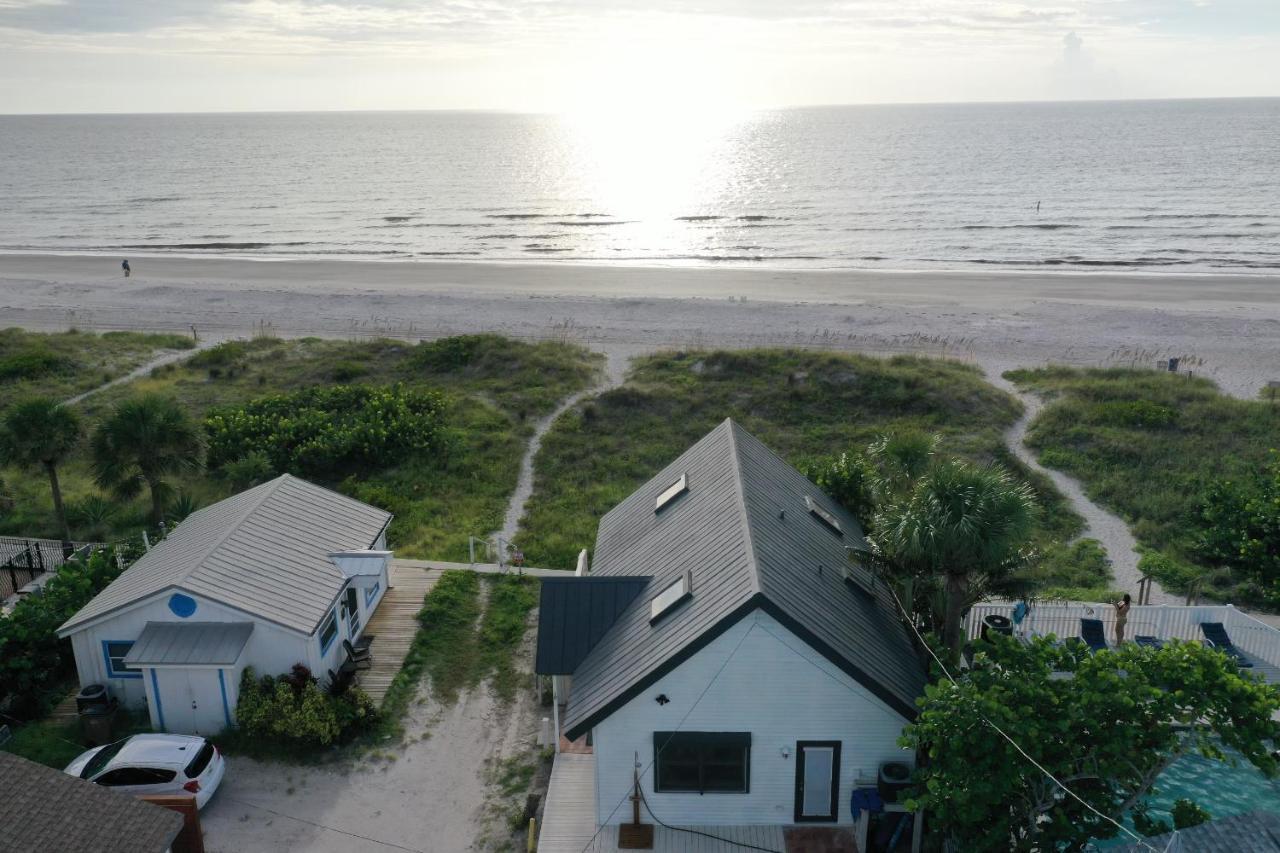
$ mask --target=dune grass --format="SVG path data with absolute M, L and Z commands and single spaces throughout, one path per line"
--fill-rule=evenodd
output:
M 515 486 L 521 456 L 534 422 L 554 409 L 560 399 L 593 384 L 604 359 L 578 346 L 555 342 L 524 343 L 492 335 L 446 339 L 417 345 L 391 340 L 349 341 L 263 338 L 229 342 L 85 400 L 79 407 L 89 428 L 118 402 L 146 391 L 174 396 L 194 418 L 201 419 L 212 408 L 245 403 L 258 397 L 311 386 L 360 383 L 439 389 L 448 397 L 443 454 L 408 454 L 384 469 L 351 471 L 325 484 L 396 513 L 389 542 L 402 556 L 465 560 L 468 535 L 482 536 L 500 527 L 506 503 Z M 87 510 L 98 491 L 92 482 L 85 446 L 62 468 L 62 483 L 77 538 L 108 539 L 135 531 L 145 524 L 146 500 L 110 501 L 111 516 L 103 520 Z M 0 533 L 55 535 L 47 479 L 11 469 L 2 472 L 12 498 L 11 510 L 0 509 Z M 233 484 L 209 471 L 181 478 L 176 484 L 202 506 L 235 492 Z
M 593 547 L 598 518 L 725 418 L 731 416 L 791 463 L 863 448 L 886 430 L 919 429 L 940 434 L 944 451 L 977 461 L 1002 463 L 1033 485 L 1044 511 L 1036 541 L 1054 548 L 1080 531 L 1081 522 L 1045 477 L 1033 475 L 1006 450 L 1001 434 L 1023 410 L 1017 399 L 987 384 L 977 368 L 956 362 L 904 356 L 887 359 L 816 351 L 756 350 L 735 352 L 670 352 L 639 359 L 625 385 L 574 407 L 548 432 L 535 463 L 535 488 L 518 539 L 531 565 L 571 569 L 580 549 Z
M 100 334 L 72 330 L 61 333 L 38 333 L 15 328 L 0 329 L 0 399 L 7 401 L 33 396 L 44 396 L 61 399 L 86 391 L 112 380 L 140 366 L 164 350 L 185 350 L 195 347 L 190 335 L 111 332 Z
M 1008 372 L 1005 376 L 1023 388 L 1045 396 L 1049 402 L 1028 432 L 1028 444 L 1038 452 L 1041 463 L 1079 478 L 1090 497 L 1125 519 L 1141 544 L 1178 562 L 1195 564 L 1196 524 L 1206 485 L 1216 478 L 1231 478 L 1262 469 L 1272 448 L 1280 448 L 1280 408 L 1268 400 L 1249 401 L 1229 397 L 1208 380 L 1150 370 L 1051 368 Z M 1256 600 L 1257 591 L 1224 573 L 1217 574 L 1205 591 L 1227 599 Z

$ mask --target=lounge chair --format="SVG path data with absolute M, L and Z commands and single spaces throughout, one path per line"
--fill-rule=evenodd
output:
M 1102 621 L 1098 619 L 1081 618 L 1081 638 L 1092 652 L 1106 650 L 1108 646 Z
M 370 650 L 366 648 L 362 650 L 353 647 L 349 640 L 343 639 L 343 646 L 347 656 L 347 662 L 353 664 L 359 669 L 367 669 L 372 667 L 372 656 Z
M 1157 637 L 1152 635 L 1139 635 L 1134 637 L 1134 642 L 1140 646 L 1149 647 L 1157 650 L 1163 648 L 1163 641 Z
M 1212 647 L 1224 652 L 1227 656 L 1231 658 L 1242 668 L 1251 668 L 1253 665 L 1244 654 L 1235 648 L 1222 623 L 1212 622 L 1214 623 L 1201 623 L 1200 626 L 1208 644 Z

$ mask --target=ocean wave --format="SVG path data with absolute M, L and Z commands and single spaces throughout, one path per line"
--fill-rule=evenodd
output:
M 603 226 L 608 226 L 629 224 L 633 221 L 623 220 L 598 220 L 577 222 L 575 221 L 562 220 L 549 223 L 554 225 L 572 227 Z
M 720 220 L 724 219 L 725 217 L 718 215 L 692 215 L 690 216 L 680 216 L 674 217 L 675 221 L 698 222 Z
M 571 251 L 573 250 L 569 248 L 559 247 L 535 246 L 525 246 L 522 251 L 533 253 L 559 253 Z
M 1013 224 L 973 224 L 959 226 L 960 230 L 1012 230 L 1021 229 L 1044 230 L 1058 230 L 1077 229 L 1084 226 L 1068 223 L 1015 223 Z
M 133 249 L 192 249 L 235 250 L 258 249 L 277 247 L 292 247 L 312 245 L 310 241 L 293 241 L 288 242 L 197 242 L 162 244 L 124 244 L 108 248 Z
M 1205 212 L 1192 214 L 1176 213 L 1153 213 L 1129 215 L 1118 217 L 1123 219 L 1140 220 L 1173 220 L 1226 219 L 1272 218 L 1270 214 L 1262 213 Z
M 183 196 L 144 196 L 126 199 L 124 203 L 154 203 L 178 201 L 182 200 Z
M 509 220 L 522 220 L 543 219 L 550 218 L 552 214 L 530 213 L 497 213 L 493 214 L 486 214 L 486 218 L 502 219 Z
M 479 251 L 422 251 L 415 253 L 419 256 L 432 257 L 459 256 L 477 256 L 481 254 Z
M 382 217 L 385 221 L 391 223 L 401 223 L 406 222 L 413 218 L 412 216 L 404 215 L 390 215 Z

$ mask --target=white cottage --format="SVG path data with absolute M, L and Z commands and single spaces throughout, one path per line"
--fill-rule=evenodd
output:
M 196 511 L 58 629 L 59 637 L 71 637 L 81 685 L 102 684 L 125 706 L 149 708 L 152 726 L 159 732 L 214 734 L 233 723 L 241 672 L 250 665 L 261 674 L 281 674 L 301 662 L 323 681 L 346 662 L 344 640 L 354 643 L 387 589 L 390 552 L 384 548 L 391 514 L 288 474 Z
M 570 686 L 563 729 L 571 741 L 589 734 L 594 756 L 597 824 L 618 824 L 632 820 L 631 795 L 637 770 L 645 809 L 655 821 L 673 825 L 851 824 L 850 793 L 857 779 L 875 779 L 882 762 L 913 762 L 896 742 L 926 682 L 925 671 L 888 590 L 851 566 L 847 551 L 866 547 L 857 520 L 741 427 L 728 419 L 600 521 L 593 571 L 584 577 L 543 580 L 536 670 Z

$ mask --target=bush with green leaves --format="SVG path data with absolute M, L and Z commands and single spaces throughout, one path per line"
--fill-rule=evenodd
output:
M 1274 452 L 1266 469 L 1238 479 L 1220 479 L 1213 482 L 1206 489 L 1201 510 L 1202 523 L 1196 545 L 1197 555 L 1207 564 L 1231 569 L 1257 583 L 1270 603 L 1280 605 L 1280 455 Z
M 75 661 L 70 641 L 58 638 L 55 630 L 119 575 L 120 570 L 113 554 L 103 551 L 84 559 L 72 560 L 61 566 L 45 587 L 43 594 L 22 597 L 8 618 L 0 618 L 0 710 L 7 716 L 25 720 L 41 717 L 61 696 L 56 691 L 75 672 Z
M 298 663 L 288 675 L 258 677 L 251 666 L 242 672 L 238 702 L 235 714 L 238 728 L 244 735 L 282 740 L 295 745 L 325 746 L 347 739 L 371 726 L 377 719 L 377 710 L 369 696 L 357 687 L 349 687 L 337 695 L 322 689 L 306 667 Z
M 406 389 L 398 385 L 380 387 L 357 385 L 310 388 L 261 398 L 242 406 L 216 409 L 205 419 L 210 467 L 220 467 L 260 452 L 275 470 L 326 478 L 364 468 L 384 468 L 396 464 L 404 454 L 436 450 L 441 447 L 445 400 L 439 393 Z
M 34 348 L 0 356 L 0 382 L 34 378 L 53 373 L 63 372 L 72 368 L 71 362 L 66 358 L 44 349 Z
M 1120 832 L 1115 823 L 1144 800 L 1163 772 L 1182 756 L 1194 753 L 1221 762 L 1230 748 L 1272 779 L 1280 772 L 1273 744 L 1280 735 L 1280 689 L 1244 672 L 1222 652 L 1191 642 L 1171 641 L 1159 650 L 1128 643 L 1119 649 L 1091 653 L 1082 643 L 1039 637 L 1025 643 L 996 636 L 979 644 L 971 667 L 954 682 L 944 679 L 928 686 L 917 720 L 906 728 L 899 744 L 916 751 L 919 764 L 906 803 L 909 809 L 926 809 L 934 825 L 964 851 L 1080 850 L 1091 838 L 1110 839 Z

